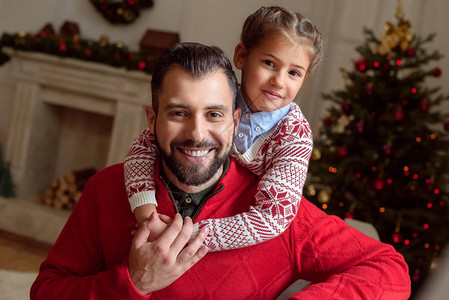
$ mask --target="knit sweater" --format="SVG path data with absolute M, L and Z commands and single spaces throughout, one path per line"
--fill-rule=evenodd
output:
M 313 146 L 311 129 L 298 105 L 292 102 L 290 112 L 273 128 L 259 137 L 243 155 L 234 150 L 233 156 L 244 166 L 260 178 L 255 204 L 247 211 L 228 218 L 212 219 L 205 220 L 195 225 L 194 232 L 205 226 L 209 227 L 211 233 L 205 241 L 212 251 L 238 248 L 252 245 L 269 240 L 281 234 L 290 224 L 297 213 L 302 195 L 303 186 L 306 179 L 309 160 Z M 134 142 L 125 160 L 125 181 L 132 210 L 136 207 L 148 203 L 155 203 L 155 184 L 151 179 L 154 172 L 154 164 L 157 154 L 153 136 L 147 128 Z
M 55 244 L 42 264 L 39 274 L 31 289 L 31 299 L 239 299 L 275 299 L 285 288 L 298 279 L 304 279 L 315 283 L 296 294 L 293 299 L 407 299 L 410 293 L 410 282 L 407 267 L 402 256 L 391 247 L 368 237 L 347 225 L 339 218 L 327 215 L 305 199 L 301 201 L 299 212 L 289 227 L 278 237 L 253 246 L 231 250 L 209 253 L 168 287 L 145 296 L 138 293 L 131 282 L 128 270 L 128 257 L 135 221 L 129 207 L 124 182 L 123 165 L 119 164 L 105 169 L 92 177 L 86 186 L 82 196 Z M 247 210 L 257 190 L 257 178 L 233 160 L 228 171 L 216 188 L 216 194 L 207 201 L 196 220 L 228 217 Z M 159 203 L 158 211 L 171 216 L 176 212 L 166 189 L 156 173 L 155 179 Z

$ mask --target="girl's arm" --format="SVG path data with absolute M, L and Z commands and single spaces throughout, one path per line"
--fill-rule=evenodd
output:
M 124 173 L 126 189 L 131 208 L 135 215 L 138 222 L 140 223 L 151 215 L 157 205 L 155 194 L 155 183 L 153 178 L 155 163 L 158 151 L 154 141 L 154 136 L 149 129 L 145 129 L 133 143 L 125 159 L 124 168 Z
M 244 155 L 237 156 L 238 161 L 260 177 L 258 191 L 255 197 L 255 205 L 249 208 L 249 211 L 229 218 L 204 220 L 196 224 L 195 229 L 208 226 L 211 232 L 204 243 L 213 251 L 225 250 L 250 246 L 273 238 L 283 233 L 295 217 L 298 210 L 307 173 L 308 165 L 313 146 L 313 142 L 311 128 L 297 105 L 293 103 L 290 112 L 274 129 L 269 135 L 261 136 Z

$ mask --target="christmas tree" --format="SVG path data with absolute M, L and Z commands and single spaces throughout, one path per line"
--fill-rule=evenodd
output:
M 438 77 L 442 74 L 440 68 L 427 66 L 442 57 L 438 51 L 429 52 L 424 47 L 433 40 L 434 34 L 422 39 L 412 33 L 410 21 L 405 20 L 400 2 L 396 14 L 397 24 L 387 23 L 383 32 L 378 38 L 369 28 L 364 30 L 366 41 L 356 49 L 360 57 L 354 64 L 354 70 L 342 70 L 345 81 L 344 88 L 324 95 L 325 100 L 332 102 L 316 139 L 305 190 L 306 197 L 313 201 L 327 213 L 337 215 L 343 218 L 352 218 L 372 223 L 377 230 L 382 241 L 391 244 L 403 255 L 409 266 L 413 293 L 417 290 L 432 268 L 438 265 L 438 257 L 449 238 L 448 221 L 449 145 L 449 115 L 442 112 L 439 106 L 449 98 L 441 93 L 439 88 L 429 88 L 426 79 L 430 77 Z

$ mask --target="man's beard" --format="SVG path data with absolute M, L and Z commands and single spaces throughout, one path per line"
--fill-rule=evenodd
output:
M 171 155 L 165 152 L 160 145 L 156 133 L 155 136 L 156 144 L 162 159 L 173 174 L 181 183 L 192 186 L 198 186 L 205 183 L 211 179 L 223 165 L 230 155 L 231 149 L 220 157 L 219 154 L 222 148 L 218 142 L 204 141 L 197 143 L 187 140 L 182 142 L 172 141 L 170 144 L 170 149 Z M 192 163 L 183 164 L 175 157 L 176 147 L 188 148 L 186 149 L 193 148 L 199 149 L 204 148 L 214 148 L 215 154 L 211 164 L 208 166 Z

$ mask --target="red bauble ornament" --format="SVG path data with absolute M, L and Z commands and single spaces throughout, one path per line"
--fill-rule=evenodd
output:
M 375 179 L 373 182 L 373 186 L 375 190 L 383 190 L 384 186 L 384 183 L 382 179 Z
M 398 233 L 394 233 L 393 235 L 392 233 L 392 239 L 394 243 L 398 243 L 402 241 L 403 237 L 402 234 Z
M 343 113 L 344 111 L 347 115 L 352 109 L 352 105 L 350 103 L 346 102 L 344 103 L 343 103 L 341 107 L 342 107 Z
M 383 150 L 386 155 L 390 155 L 391 153 L 391 147 L 393 147 L 389 144 L 384 144 L 383 146 Z
M 408 48 L 406 51 L 407 56 L 410 57 L 415 57 L 416 55 L 416 49 L 414 48 Z
M 327 127 L 328 127 L 332 124 L 332 120 L 329 118 L 327 117 L 323 119 L 323 124 Z
M 365 72 L 367 69 L 367 61 L 364 59 L 360 59 L 355 62 L 355 67 L 357 71 L 361 72 Z
M 420 105 L 421 111 L 426 112 L 430 109 L 430 102 L 429 104 L 428 100 L 424 100 L 420 102 Z
M 138 64 L 138 70 L 142 71 L 143 70 L 145 69 L 146 65 L 147 64 L 143 61 L 139 61 Z
M 358 133 L 363 133 L 364 131 L 364 122 L 362 121 L 358 122 L 357 122 L 355 126 L 356 126 L 356 129 Z
M 399 108 L 394 109 L 394 115 L 396 119 L 397 120 L 399 121 L 404 119 L 404 110 L 403 112 L 402 108 L 398 107 Z
M 439 68 L 435 68 L 433 71 L 433 76 L 436 77 L 440 77 L 442 73 L 441 69 Z
M 64 51 L 66 51 L 67 47 L 65 43 L 61 43 L 59 46 L 59 50 L 63 52 Z
M 346 146 L 342 146 L 338 148 L 337 149 L 337 153 L 338 157 L 343 158 L 347 156 L 348 154 L 348 150 Z
M 368 95 L 372 95 L 374 93 L 374 89 L 373 86 L 370 85 L 365 88 L 365 93 Z
M 447 131 L 449 131 L 449 121 L 444 124 L 444 129 Z

